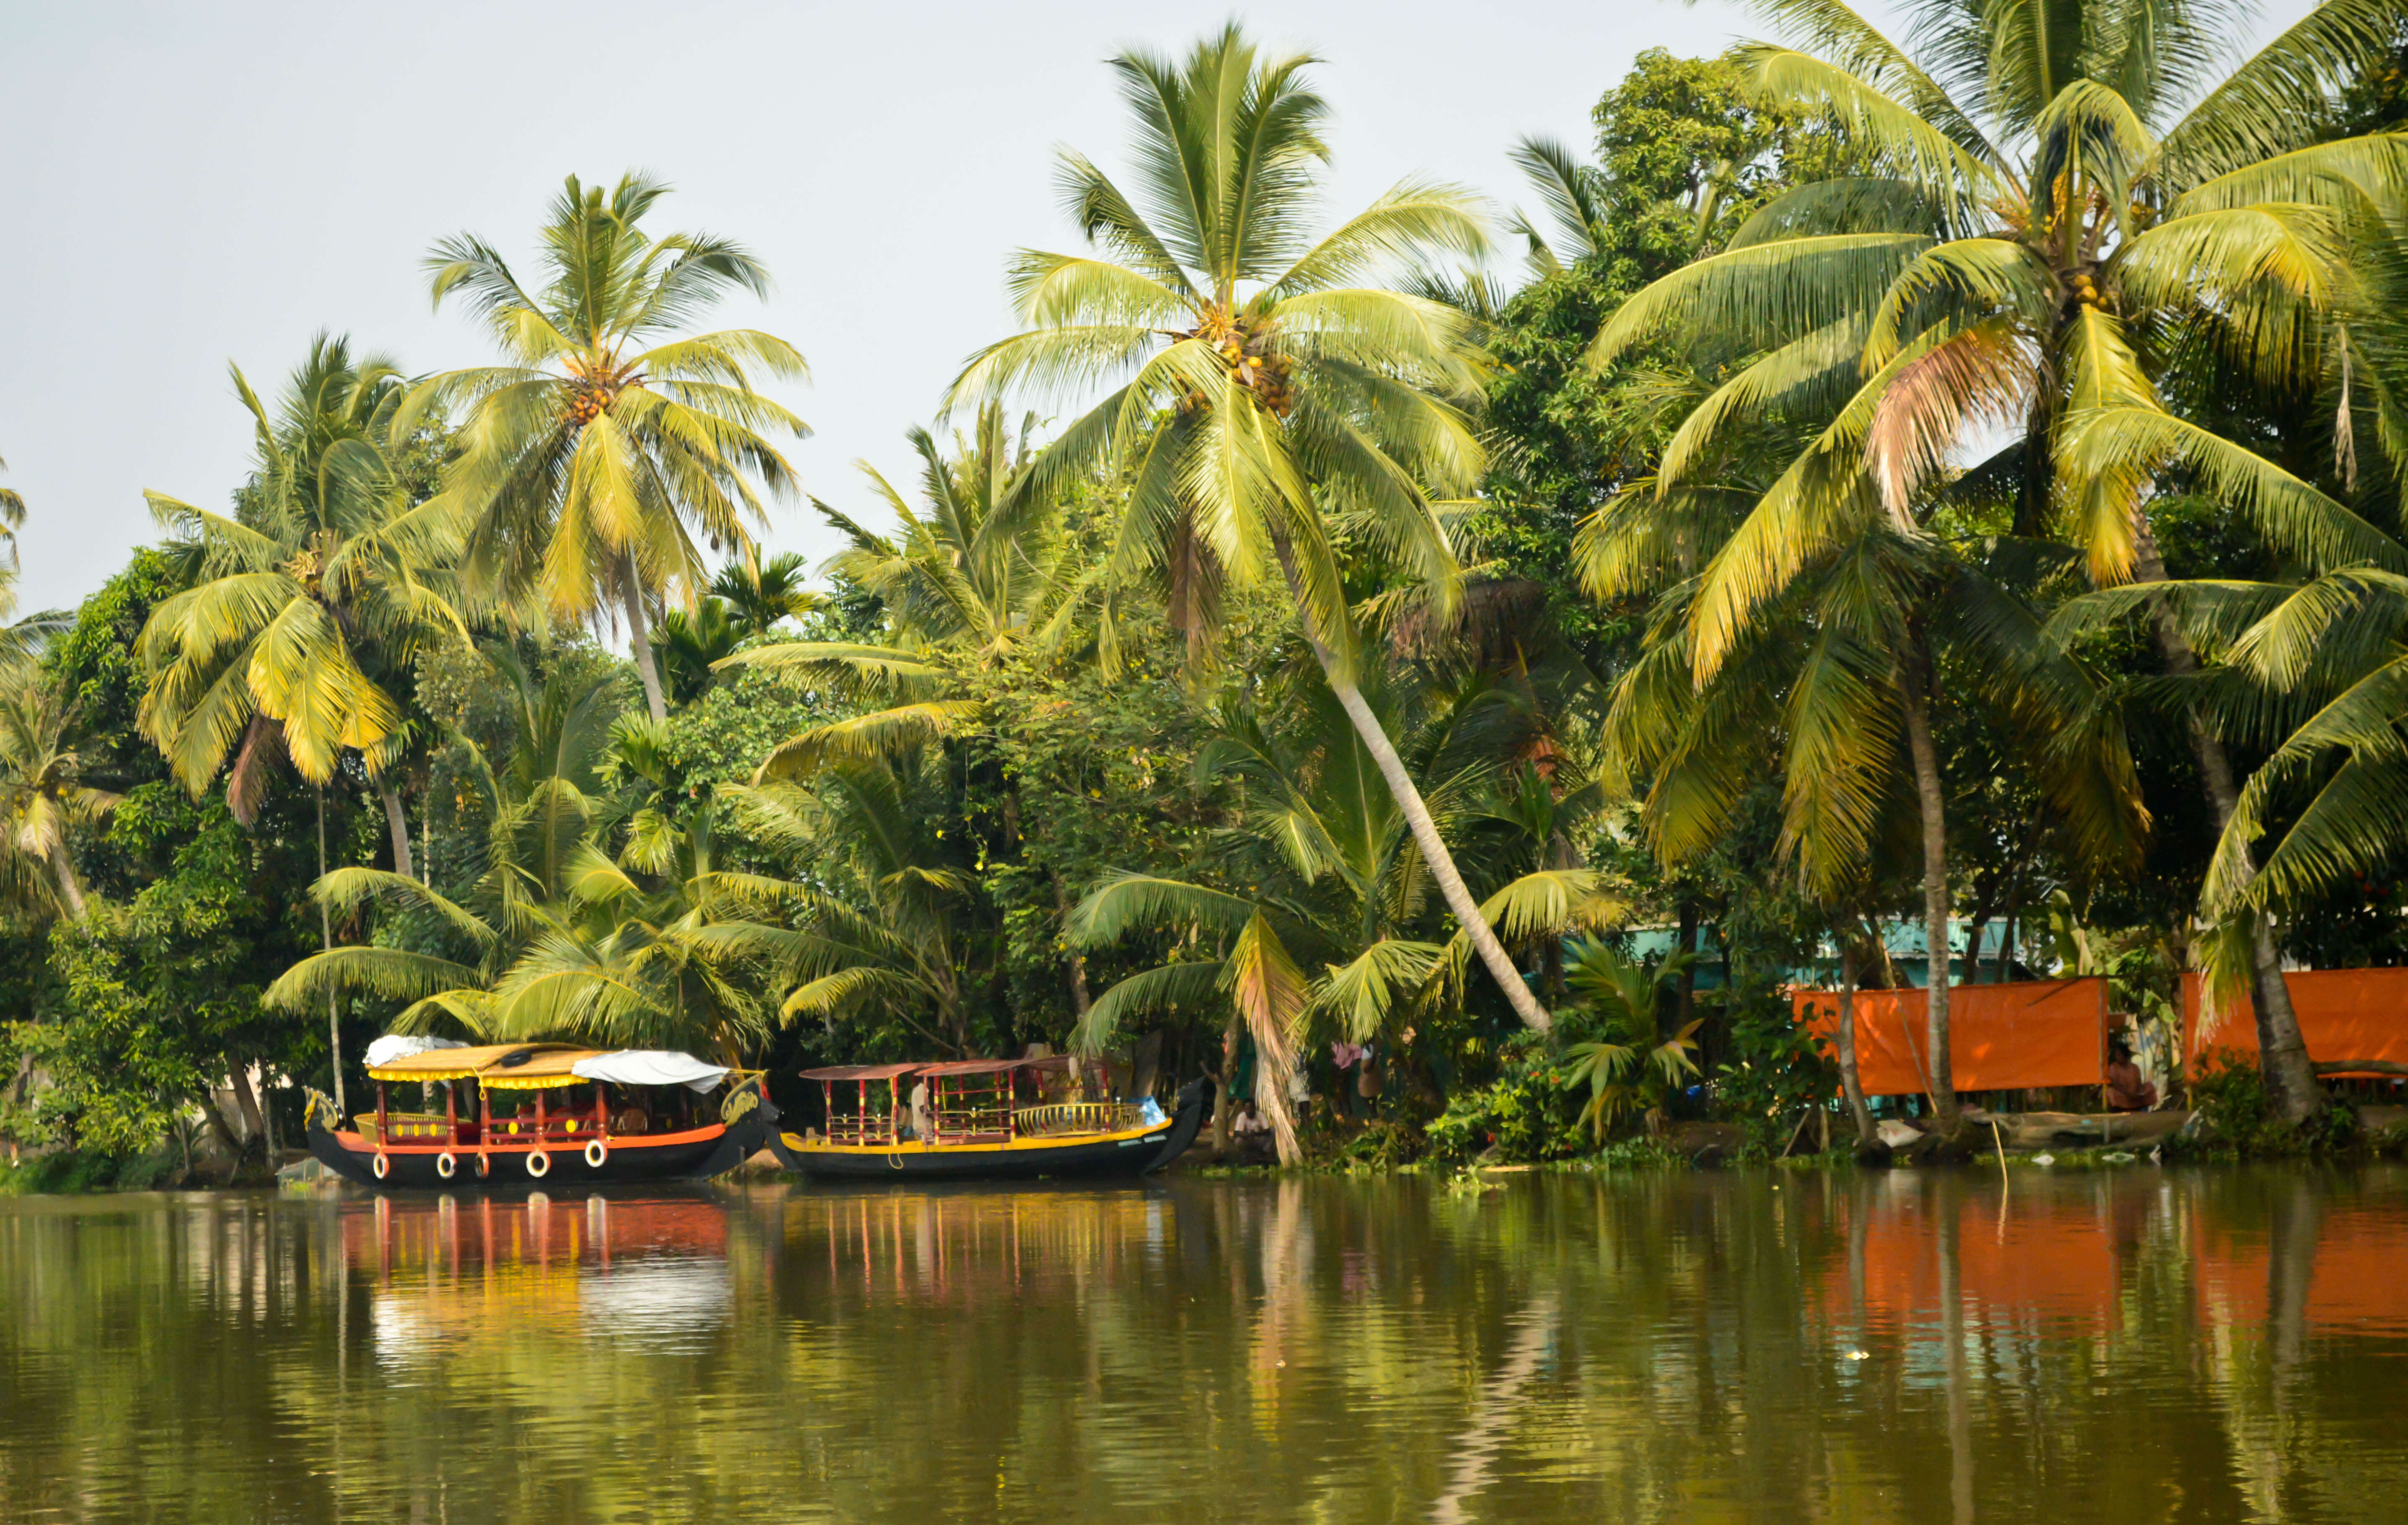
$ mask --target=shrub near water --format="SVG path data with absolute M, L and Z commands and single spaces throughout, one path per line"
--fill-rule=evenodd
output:
M 2211 1158 L 2288 1157 L 2331 1152 L 2358 1143 L 2358 1118 L 2346 1101 L 2329 1100 L 2323 1111 L 2297 1129 L 2286 1126 L 2273 1114 L 2255 1058 L 2229 1049 L 2213 1049 L 2199 1059 L 2187 1086 L 2195 1114 L 2194 1125 L 2168 1142 L 2169 1153 Z

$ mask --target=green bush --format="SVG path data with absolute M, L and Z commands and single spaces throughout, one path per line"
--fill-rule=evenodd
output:
M 2329 1100 L 2323 1111 L 2299 1129 L 2288 1128 L 2271 1113 L 2258 1065 L 2253 1056 L 2219 1047 L 2198 1059 L 2187 1086 L 2195 1115 L 2195 1124 L 2170 1142 L 2170 1153 L 2196 1158 L 2249 1158 L 2291 1157 L 2336 1152 L 2358 1143 L 2356 1113 L 2345 1102 Z
M 1584 1151 L 1588 1142 L 1579 1121 L 1581 1094 L 1566 1088 L 1562 1057 L 1543 1038 L 1527 1033 L 1507 1041 L 1498 1079 L 1484 1086 L 1457 1092 L 1426 1131 L 1433 1157 L 1459 1162 L 1495 1149 L 1499 1158 L 1516 1163 L 1568 1158 Z

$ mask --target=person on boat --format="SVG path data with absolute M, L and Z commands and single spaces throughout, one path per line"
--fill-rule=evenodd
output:
M 2108 1063 L 2105 1070 L 2106 1101 L 2111 1112 L 2146 1112 L 2157 1104 L 2157 1088 L 2143 1076 L 2125 1040 L 2121 1036 L 2111 1039 Z

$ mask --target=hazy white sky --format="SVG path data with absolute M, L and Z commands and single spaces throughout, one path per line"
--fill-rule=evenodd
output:
M 1227 3 L 960 5 L 511 3 L 132 5 L 0 0 L 0 454 L 26 501 L 24 608 L 72 605 L 154 534 L 142 489 L 218 505 L 240 477 L 251 438 L 224 369 L 232 359 L 265 392 L 325 327 L 424 371 L 489 360 L 481 335 L 460 310 L 431 311 L 418 261 L 437 237 L 470 229 L 524 260 L 542 209 L 566 173 L 606 180 L 642 165 L 679 187 L 648 223 L 736 236 L 766 258 L 779 285 L 769 303 L 730 302 L 720 323 L 761 327 L 794 341 L 813 365 L 814 383 L 785 397 L 817 431 L 789 451 L 810 490 L 842 507 L 865 508 L 853 459 L 902 468 L 904 428 L 928 419 L 965 354 L 1010 329 L 1000 270 L 1013 246 L 1071 246 L 1051 181 L 1054 147 L 1071 144 L 1117 169 L 1125 133 L 1103 58 L 1131 42 L 1177 51 L 1233 13 Z M 1588 109 L 1645 47 L 1710 53 L 1749 27 L 1734 6 L 1638 0 L 1472 7 L 1417 0 L 1300 0 L 1234 9 L 1267 44 L 1311 48 L 1336 113 L 1337 207 L 1351 210 L 1402 175 L 1421 170 L 1520 198 L 1505 152 L 1517 135 L 1550 134 L 1585 151 Z M 779 510 L 769 543 L 821 555 L 832 543 L 806 506 Z

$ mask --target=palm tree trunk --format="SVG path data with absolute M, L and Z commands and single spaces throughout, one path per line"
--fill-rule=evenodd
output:
M 1541 1034 L 1552 1031 L 1552 1017 L 1540 1003 L 1469 891 L 1398 753 L 1354 684 L 1340 675 L 1326 647 L 1315 638 L 1312 642 L 1328 683 L 1381 771 L 1448 906 L 1466 931 L 1490 972 L 1525 1025 Z
M 330 989 L 328 995 L 328 1018 L 333 1091 L 339 1127 L 348 1115 L 344 1082 L 337 1004 L 335 993 Z M 322 880 L 327 872 L 325 807 L 323 788 L 316 790 L 318 868 L 319 878 Z M 325 902 L 321 899 L 322 951 L 331 951 L 331 912 Z
M 649 714 L 655 723 L 666 719 L 666 705 L 656 662 L 650 641 L 650 628 L 641 587 L 630 558 L 623 560 L 624 604 L 630 623 L 634 657 L 643 687 Z
M 1232 1004 L 1231 1014 L 1223 1035 L 1221 1064 L 1211 1122 L 1214 1158 L 1216 1162 L 1225 1162 L 1229 1156 L 1236 1103 L 1232 1096 L 1232 1086 L 1244 1029 L 1244 1019 Z
M 1083 953 L 1065 940 L 1069 991 L 1076 1019 L 1082 1025 L 1092 1003 Z M 1066 928 L 1069 918 L 1071 907 L 1059 873 L 1053 876 L 1059 915 Z
M 1842 933 L 1841 941 L 1841 963 L 1842 984 L 1836 1042 L 1843 1095 L 1856 1127 L 1859 1144 L 1870 1144 L 1878 1134 L 1863 1094 L 1856 1049 L 1856 1023 L 1854 1004 L 1858 976 L 1854 943 Z
M 394 871 L 405 878 L 415 878 L 408 824 L 398 789 L 386 777 L 378 776 L 376 785 L 386 816 L 394 858 Z
M 1273 533 L 1278 561 L 1297 611 L 1299 626 L 1322 668 L 1327 683 L 1380 770 L 1409 827 L 1425 862 L 1439 884 L 1443 899 L 1518 1016 L 1532 1031 L 1552 1033 L 1552 1016 L 1540 1003 L 1474 901 L 1401 758 L 1379 721 L 1351 680 L 1343 676 L 1335 655 L 1312 627 L 1292 548 L 1284 533 Z
M 2279 957 L 2265 916 L 2250 914 L 2252 955 L 2252 1000 L 2260 1054 L 2261 1080 L 2276 1115 L 2293 1127 L 2305 1121 L 2317 1111 L 2322 1096 L 2289 997 Z M 2221 836 L 2237 810 L 2238 789 L 2229 755 L 2194 709 L 2186 714 L 2188 737 Z M 2179 677 L 2194 677 L 2201 670 L 2196 655 L 2175 623 L 2172 611 L 2160 605 L 2155 620 L 2156 640 L 2168 672 Z M 2148 584 L 2169 581 L 2150 527 L 2143 521 L 2138 534 L 2135 580 Z
M 1953 1136 L 1959 1128 L 1959 1112 L 1953 1081 L 1949 1019 L 1949 990 L 1952 964 L 1948 935 L 1950 903 L 1944 800 L 1928 711 L 1930 682 L 1928 657 L 1918 646 L 1904 664 L 1900 695 L 1920 812 L 1923 844 L 1927 963 L 1928 1059 L 1936 1126 L 1942 1136 Z
M 54 873 L 64 898 L 68 902 L 73 918 L 79 921 L 87 917 L 88 906 L 63 842 L 52 858 Z

